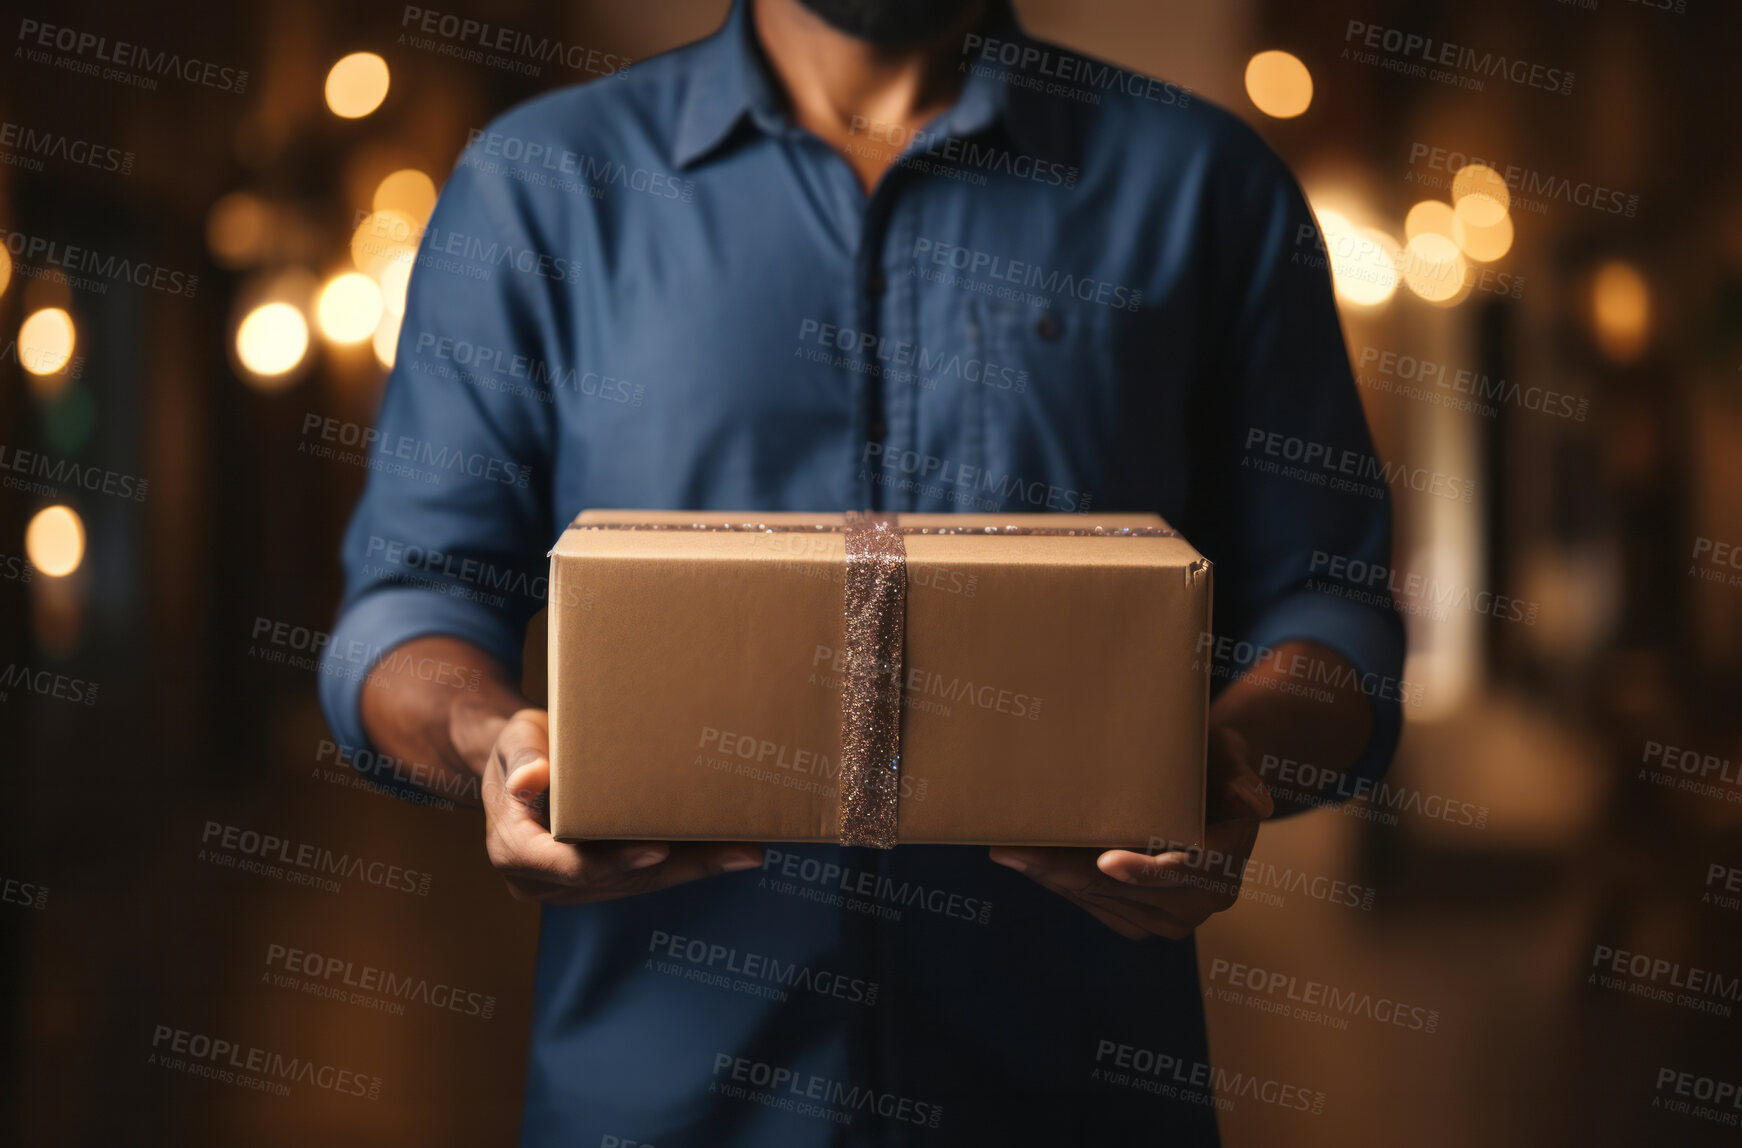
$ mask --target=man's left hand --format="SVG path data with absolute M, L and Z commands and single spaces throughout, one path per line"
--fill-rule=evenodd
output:
M 1252 765 L 1247 741 L 1230 726 L 1211 728 L 1208 751 L 1205 849 L 1193 854 L 1177 851 L 1151 856 L 1135 851 L 1001 846 L 991 848 L 990 859 L 1022 873 L 1076 903 L 1123 936 L 1132 939 L 1154 936 L 1182 939 L 1213 914 L 1231 907 L 1238 898 L 1241 876 L 1256 841 L 1260 822 L 1271 815 L 1275 805 Z

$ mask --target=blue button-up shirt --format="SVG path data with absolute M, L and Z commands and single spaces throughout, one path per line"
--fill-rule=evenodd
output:
M 1350 374 L 1318 237 L 1298 188 L 1278 159 L 1241 122 L 1184 91 L 1028 39 L 1002 9 L 963 47 L 961 94 L 867 195 L 842 157 L 789 119 L 741 3 L 719 34 L 616 75 L 534 99 L 473 136 L 422 235 L 368 485 L 343 546 L 349 586 L 320 685 L 327 715 L 341 743 L 364 748 L 357 671 L 418 635 L 455 634 L 517 668 L 527 621 L 544 602 L 547 548 L 581 508 L 959 511 L 1159 511 L 1216 564 L 1214 664 L 1218 684 L 1257 650 L 1304 638 L 1338 651 L 1370 683 L 1399 678 L 1403 638 L 1395 612 L 1317 588 L 1312 577 L 1334 557 L 1389 565 L 1389 502 Z M 974 848 L 771 846 L 764 868 L 604 905 L 545 909 L 523 1134 L 526 1145 L 1197 1143 L 1214 1139 L 1205 1031 L 1192 942 L 1129 941 Z M 1374 738 L 1356 774 L 1377 777 L 1398 737 L 1396 691 L 1373 688 Z

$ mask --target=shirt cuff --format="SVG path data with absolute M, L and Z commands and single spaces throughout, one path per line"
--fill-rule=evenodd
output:
M 1301 592 L 1282 600 L 1259 617 L 1245 638 L 1261 649 L 1275 649 L 1290 641 L 1311 641 L 1336 652 L 1353 668 L 1357 688 L 1368 699 L 1372 726 L 1367 746 L 1331 794 L 1322 795 L 1334 804 L 1377 783 L 1389 766 L 1402 732 L 1402 705 L 1410 686 L 1401 679 L 1405 642 L 1402 619 L 1395 613 L 1313 592 Z M 1348 679 L 1339 676 L 1333 683 L 1309 670 L 1299 676 L 1303 690 L 1317 690 L 1333 684 L 1348 684 Z M 1362 780 L 1370 786 L 1356 786 Z
M 387 586 L 371 590 L 345 609 L 323 654 L 320 667 L 319 695 L 323 710 L 339 748 L 355 761 L 358 751 L 376 752 L 365 732 L 361 716 L 361 689 L 374 666 L 394 649 L 415 638 L 436 635 L 453 637 L 480 646 L 517 677 L 522 657 L 522 639 L 501 613 L 477 603 L 421 588 Z

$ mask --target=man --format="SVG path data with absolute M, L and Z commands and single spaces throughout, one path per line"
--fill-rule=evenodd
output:
M 1389 760 L 1401 720 L 1392 693 L 1361 684 L 1397 678 L 1403 645 L 1397 615 L 1310 589 L 1314 551 L 1389 565 L 1387 496 L 1275 473 L 1277 457 L 1371 458 L 1311 215 L 1282 164 L 1241 123 L 1180 90 L 1028 39 L 1000 0 L 744 0 L 710 39 L 517 108 L 474 139 L 448 182 L 423 241 L 380 423 L 383 440 L 425 443 L 481 460 L 478 479 L 432 485 L 374 473 L 344 544 L 350 584 L 333 647 L 391 651 L 363 683 L 323 674 L 323 701 L 338 739 L 481 779 L 488 855 L 517 896 L 545 903 L 523 1139 L 527 1145 L 1203 1144 L 1216 1138 L 1192 928 L 1230 904 L 1270 799 L 1253 768 L 1268 752 L 1371 779 Z M 517 689 L 523 627 L 542 603 L 547 547 L 587 506 L 759 510 L 1159 510 L 1217 564 L 1215 632 L 1202 654 L 1213 675 L 1209 858 L 1084 850 L 555 842 L 538 811 L 548 772 L 545 718 Z

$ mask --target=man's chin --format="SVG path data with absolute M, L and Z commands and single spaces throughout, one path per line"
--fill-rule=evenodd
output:
M 883 47 L 903 47 L 930 39 L 956 22 L 981 0 L 799 0 L 800 4 L 843 34 Z

